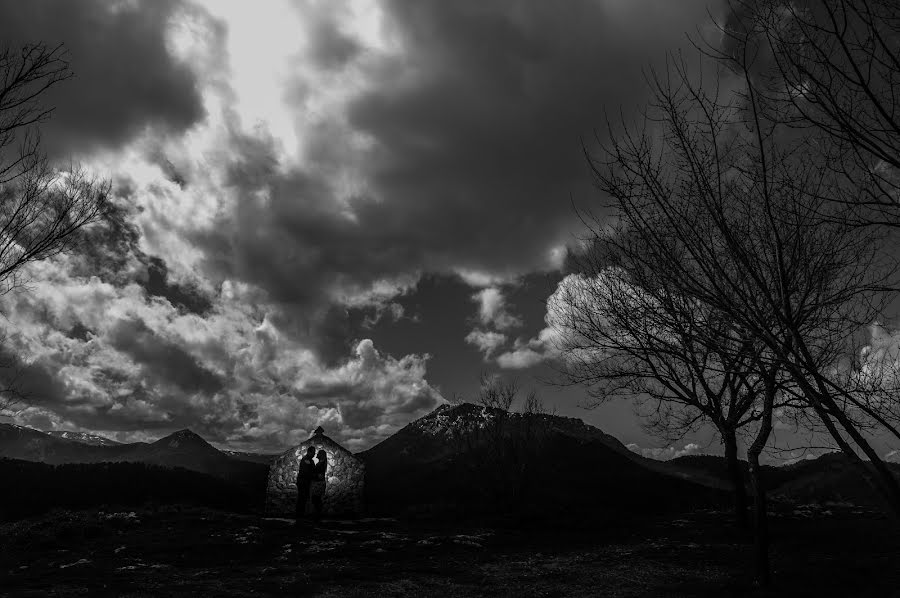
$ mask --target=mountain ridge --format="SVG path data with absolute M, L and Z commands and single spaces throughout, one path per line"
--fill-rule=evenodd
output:
M 83 432 L 78 432 L 66 430 L 44 430 L 45 433 L 55 437 L 78 442 L 89 445 L 110 446 L 124 444 L 101 435 L 94 434 Z
M 235 481 L 254 480 L 264 475 L 267 468 L 261 463 L 234 458 L 218 450 L 197 434 L 189 430 L 180 430 L 150 443 L 89 444 L 82 441 L 12 424 L 0 424 L 0 457 L 45 463 L 55 465 L 82 463 L 123 462 L 143 463 L 167 467 L 178 467 Z
M 421 512 L 449 511 L 463 513 L 529 513 L 538 518 L 552 510 L 584 516 L 609 516 L 611 512 L 679 508 L 689 504 L 706 504 L 723 501 L 721 488 L 711 487 L 658 470 L 659 466 L 629 450 L 621 441 L 578 419 L 540 413 L 512 413 L 469 403 L 442 406 L 406 426 L 390 437 L 359 454 L 367 468 L 366 496 L 373 508 L 386 512 L 398 508 Z M 658 501 L 657 496 L 668 496 L 668 501 Z

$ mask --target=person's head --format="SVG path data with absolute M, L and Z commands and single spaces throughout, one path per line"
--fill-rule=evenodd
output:
M 316 450 L 315 447 L 311 446 L 309 447 L 308 447 L 305 454 L 305 458 L 311 460 L 315 454 Z
M 326 451 L 322 450 L 319 450 L 316 456 L 319 461 L 326 461 L 327 459 L 327 455 Z

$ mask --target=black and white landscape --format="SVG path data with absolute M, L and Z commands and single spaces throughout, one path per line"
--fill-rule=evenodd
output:
M 198 596 L 900 596 L 900 41 L 900 6 L 892 0 L 95 0 L 32 0 L 0 4 L 0 596 Z
M 367 512 L 363 518 L 330 519 L 299 534 L 288 521 L 263 512 L 265 477 L 274 455 L 232 453 L 218 450 L 187 429 L 149 443 L 115 444 L 95 437 L 61 438 L 59 432 L 0 425 L 0 472 L 13 489 L 0 500 L 10 579 L 20 593 L 87 588 L 92 592 L 177 594 L 195 592 L 242 595 L 252 593 L 335 592 L 341 595 L 380 595 L 387 591 L 477 594 L 481 583 L 505 593 L 558 591 L 569 595 L 640 594 L 716 595 L 722 587 L 739 588 L 741 576 L 733 567 L 751 548 L 734 529 L 727 466 L 720 456 L 684 456 L 663 462 L 638 455 L 607 434 L 576 419 L 543 414 L 504 413 L 466 402 L 436 409 L 360 455 L 366 465 Z M 778 568 L 784 589 L 832 591 L 810 577 L 847 543 L 866 542 L 866 563 L 848 565 L 841 576 L 843 587 L 872 566 L 891 571 L 898 543 L 880 510 L 879 498 L 863 484 L 847 457 L 832 453 L 791 465 L 767 468 L 772 522 L 781 552 Z M 894 579 L 889 574 L 869 580 L 874 591 L 890 592 Z M 527 469 L 513 472 L 516 463 L 527 462 Z M 223 571 L 222 561 L 240 564 Z M 356 572 L 350 576 L 338 575 L 349 567 Z

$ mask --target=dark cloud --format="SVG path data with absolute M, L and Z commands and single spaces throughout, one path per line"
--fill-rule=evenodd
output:
M 112 347 L 127 354 L 137 363 L 141 365 L 146 376 L 151 380 L 165 380 L 188 392 L 201 392 L 209 394 L 215 393 L 223 388 L 223 382 L 220 377 L 203 366 L 180 345 L 160 337 L 140 319 L 119 321 L 111 330 L 108 336 L 108 341 Z
M 51 90 L 46 97 L 48 105 L 56 107 L 53 119 L 42 128 L 45 144 L 56 153 L 67 154 L 98 145 L 112 147 L 120 145 L 149 125 L 158 131 L 178 132 L 196 122 L 204 113 L 196 82 L 189 68 L 172 57 L 167 48 L 165 34 L 168 23 L 181 4 L 179 0 L 155 0 L 151 2 L 100 1 L 72 2 L 65 0 L 0 0 L 0 37 L 5 45 L 13 47 L 26 43 L 65 44 L 75 77 Z
M 72 275 L 85 277 L 96 276 L 105 282 L 113 284 L 125 284 L 130 278 L 128 271 L 130 264 L 143 255 L 139 247 L 141 235 L 140 229 L 133 221 L 136 210 L 126 202 L 116 197 L 108 206 L 100 221 L 82 230 L 77 240 L 73 245 L 71 269 Z
M 68 337 L 75 339 L 85 342 L 89 340 L 93 331 L 84 326 L 84 324 L 80 322 L 76 322 L 72 327 L 67 333 Z
M 175 283 L 168 279 L 168 269 L 165 261 L 157 257 L 149 256 L 147 260 L 147 275 L 144 287 L 149 296 L 163 297 L 176 308 L 198 314 L 204 314 L 212 308 L 212 301 L 197 289 Z
M 380 416 L 384 408 L 377 404 L 370 404 L 357 400 L 347 400 L 340 403 L 340 411 L 343 422 L 349 426 L 355 428 L 364 428 L 368 426 Z
M 238 439 L 256 447 L 282 448 L 321 424 L 335 426 L 358 450 L 438 405 L 443 389 L 473 395 L 483 356 L 463 342 L 474 313 L 473 288 L 454 273 L 461 270 L 517 277 L 516 284 L 498 285 L 527 336 L 543 322 L 542 294 L 528 284 L 554 266 L 548 250 L 570 240 L 577 223 L 570 204 L 593 199 L 580 144 L 611 113 L 642 101 L 641 68 L 684 42 L 684 33 L 706 18 L 703 0 L 574 0 L 560 4 L 506 0 L 488 3 L 420 0 L 384 3 L 389 37 L 403 48 L 395 55 L 382 55 L 352 37 L 338 13 L 304 22 L 309 38 L 295 84 L 284 90 L 299 125 L 299 166 L 280 138 L 247 121 L 254 94 L 228 88 L 225 52 L 209 52 L 223 63 L 196 69 L 211 106 L 221 99 L 226 122 L 221 128 L 217 114 L 207 122 L 213 148 L 186 147 L 198 140 L 156 136 L 157 148 L 133 145 L 114 182 L 118 204 L 108 221 L 90 231 L 84 244 L 49 285 L 16 307 L 29 332 L 16 349 L 34 360 L 28 370 L 31 387 L 45 398 L 34 406 L 34 422 L 50 413 L 94 430 L 165 430 L 189 426 L 214 440 Z M 62 152 L 91 145 L 117 147 L 146 127 L 161 133 L 182 131 L 204 117 L 195 79 L 188 68 L 169 57 L 163 30 L 180 2 L 0 2 L 0 33 L 13 42 L 34 37 L 68 44 L 77 78 L 54 90 L 58 113 L 45 131 L 52 146 Z M 345 105 L 315 87 L 333 83 L 362 91 Z M 134 151 L 160 170 L 129 172 Z M 519 329 L 506 325 L 510 344 Z
M 29 363 L 24 362 L 10 349 L 10 345 L 14 344 L 15 340 L 6 338 L 4 344 L 0 346 L 0 384 L 7 390 L 12 391 L 12 396 L 19 396 L 25 404 L 42 405 L 57 405 L 64 402 L 68 394 L 68 390 L 63 382 L 57 377 L 54 356 L 47 356 Z
M 230 181 L 242 197 L 232 213 L 224 215 L 215 230 L 198 239 L 214 272 L 259 284 L 278 301 L 294 304 L 301 312 L 392 279 L 415 278 L 421 273 L 466 269 L 516 275 L 553 268 L 549 249 L 570 240 L 578 225 L 570 200 L 591 201 L 593 193 L 582 152 L 582 141 L 604 122 L 605 112 L 636 105 L 643 97 L 642 67 L 661 59 L 666 51 L 686 43 L 685 34 L 707 18 L 706 2 L 609 2 L 523 3 L 513 0 L 489 3 L 429 2 L 386 2 L 387 22 L 403 45 L 402 53 L 368 66 L 372 84 L 336 119 L 317 123 L 304 135 L 306 166 L 283 175 L 277 168 L 277 143 L 263 135 L 253 138 L 236 136 Z M 343 164 L 357 167 L 364 187 L 355 195 L 337 197 L 334 184 Z M 356 134 L 372 141 L 368 150 L 354 149 L 349 139 Z M 295 99 L 299 110 L 306 92 L 299 83 Z M 343 60 L 340 51 L 327 52 Z
M 313 49 L 312 57 L 320 67 L 327 69 L 340 69 L 360 54 L 362 48 L 356 40 L 342 32 L 336 22 L 332 19 L 322 19 L 311 27 L 310 43 Z
M 384 85 L 357 101 L 349 114 L 353 126 L 379 141 L 371 171 L 382 204 L 364 204 L 360 220 L 375 222 L 387 206 L 393 218 L 386 225 L 394 235 L 410 237 L 402 231 L 417 230 L 427 234 L 430 253 L 444 253 L 448 260 L 496 271 L 537 269 L 547 263 L 546 253 L 552 243 L 566 241 L 577 226 L 569 200 L 590 201 L 592 196 L 580 143 L 604 122 L 605 112 L 631 107 L 643 97 L 642 67 L 661 58 L 665 51 L 683 44 L 685 32 L 705 18 L 705 2 L 680 2 L 676 11 L 662 3 L 582 1 L 562 3 L 524 3 L 388 2 L 391 18 L 405 45 L 404 59 L 413 65 L 385 64 Z

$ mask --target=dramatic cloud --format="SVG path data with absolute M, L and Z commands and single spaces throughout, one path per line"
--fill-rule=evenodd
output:
M 265 94 L 286 100 L 286 105 L 272 107 L 273 119 L 254 130 L 240 129 L 237 118 L 252 100 L 238 98 L 226 124 L 232 132 L 226 183 L 234 197 L 198 241 L 208 260 L 205 267 L 223 277 L 238 278 L 264 288 L 280 300 L 305 306 L 369 296 L 376 287 L 407 291 L 421 272 L 466 272 L 483 281 L 559 267 L 561 249 L 578 224 L 568 199 L 592 196 L 579 141 L 601 123 L 603 106 L 633 105 L 643 95 L 640 68 L 685 42 L 684 33 L 706 20 L 706 3 L 577 1 L 564 7 L 539 4 L 524 10 L 517 1 L 475 5 L 442 2 L 384 3 L 379 11 L 361 16 L 354 3 L 335 3 L 336 18 L 324 4 L 312 3 L 301 10 L 300 26 L 310 31 L 308 41 L 290 49 L 291 63 L 279 63 L 280 56 L 267 56 L 263 71 L 275 70 L 282 75 Z
M 76 77 L 57 86 L 46 97 L 47 105 L 55 107 L 53 118 L 43 129 L 44 142 L 57 156 L 87 150 L 95 146 L 119 146 L 150 127 L 155 133 L 178 133 L 200 120 L 204 114 L 200 90 L 194 74 L 187 65 L 171 56 L 167 46 L 167 32 L 171 21 L 189 9 L 177 0 L 161 0 L 150 2 L 69 2 L 65 0 L 30 0 L 26 2 L 0 2 L 0 35 L 5 45 L 14 48 L 27 43 L 64 44 Z
M 611 267 L 603 270 L 591 278 L 582 274 L 570 274 L 563 278 L 546 302 L 545 327 L 532 339 L 517 339 L 512 350 L 498 356 L 497 361 L 501 367 L 515 369 L 531 367 L 543 361 L 562 359 L 573 359 L 579 363 L 587 363 L 597 359 L 605 353 L 607 341 L 597 335 L 601 329 L 617 347 L 621 343 L 638 343 L 637 331 L 614 328 L 615 320 L 610 314 L 620 311 L 637 314 L 647 314 L 657 309 L 657 304 L 652 297 L 638 287 L 630 283 L 621 269 Z M 666 334 L 666 329 L 647 328 L 657 339 Z
M 321 425 L 355 449 L 368 446 L 443 400 L 425 376 L 429 357 L 413 346 L 390 356 L 372 332 L 381 323 L 410 323 L 420 311 L 412 294 L 426 275 L 456 275 L 470 286 L 455 308 L 471 312 L 470 293 L 477 291 L 478 322 L 465 340 L 503 367 L 528 367 L 555 355 L 551 322 L 532 339 L 514 339 L 508 352 L 500 353 L 527 311 L 507 303 L 510 286 L 530 273 L 559 270 L 577 222 L 570 203 L 593 197 L 580 143 L 604 122 L 604 111 L 638 105 L 644 97 L 641 68 L 686 43 L 685 34 L 707 21 L 706 0 L 576 0 L 560 4 L 503 0 L 491 3 L 322 1 L 249 3 L 220 0 L 74 2 L 37 0 L 0 5 L 0 31 L 10 45 L 34 40 L 66 43 L 77 77 L 56 88 L 48 99 L 58 110 L 43 132 L 53 154 L 82 156 L 90 170 L 112 177 L 117 211 L 77 254 L 32 268 L 32 293 L 0 297 L 6 344 L 31 398 L 19 421 L 113 433 L 125 440 L 188 426 L 218 442 L 256 448 L 281 448 Z
M 437 406 L 443 399 L 425 380 L 427 356 L 409 355 L 399 359 L 378 353 L 371 340 L 360 340 L 354 352 L 334 368 L 323 363 L 314 352 L 281 332 L 275 324 L 278 309 L 255 303 L 251 289 L 234 283 L 224 284 L 211 309 L 202 315 L 180 309 L 135 283 L 118 287 L 95 278 L 72 278 L 64 262 L 41 264 L 34 274 L 33 292 L 3 297 L 2 310 L 11 317 L 5 325 L 8 367 L 0 371 L 4 382 L 14 382 L 29 402 L 16 421 L 32 425 L 50 422 L 53 426 L 107 432 L 120 439 L 144 439 L 148 431 L 190 427 L 214 441 L 238 446 L 277 449 L 306 437 L 318 425 L 329 427 L 330 433 L 358 449 L 368 446 Z
M 566 351 L 578 346 L 577 341 L 578 331 L 572 329 L 573 313 L 576 320 L 580 319 L 576 312 L 580 309 L 596 310 L 601 307 L 591 302 L 587 305 L 581 305 L 586 300 L 590 300 L 597 296 L 602 296 L 607 289 L 605 279 L 599 278 L 591 281 L 579 274 L 569 274 L 560 281 L 546 303 L 545 326 L 531 339 L 520 338 L 516 340 L 512 349 L 496 357 L 497 364 L 503 369 L 524 369 L 535 366 L 545 361 L 563 358 Z

